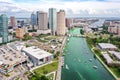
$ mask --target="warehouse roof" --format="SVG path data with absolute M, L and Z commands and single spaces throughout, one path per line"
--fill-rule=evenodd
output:
M 102 49 L 113 48 L 117 49 L 118 48 L 114 45 L 109 43 L 98 43 L 98 44 Z
M 50 56 L 52 56 L 52 54 L 50 54 L 50 53 L 43 50 L 35 46 L 31 46 L 33 47 L 28 47 L 21 50 L 24 51 L 26 53 L 31 55 L 38 59 L 40 59 Z
M 120 52 L 113 51 L 109 51 L 109 53 L 114 55 L 116 58 L 120 60 Z
M 107 63 L 111 63 L 113 61 L 109 55 L 107 54 L 103 54 L 103 57 L 106 59 Z

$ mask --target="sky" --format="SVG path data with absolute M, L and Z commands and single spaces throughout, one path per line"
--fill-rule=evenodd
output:
M 40 11 L 48 12 L 48 9 L 51 8 L 56 8 L 58 12 L 61 9 L 65 10 L 66 13 L 66 17 L 120 17 L 120 0 L 0 0 L 0 14 L 3 14 L 4 13 L 8 15 L 8 17 L 11 16 L 19 17 L 21 18 L 25 17 L 29 18 L 31 13 L 33 12 Z

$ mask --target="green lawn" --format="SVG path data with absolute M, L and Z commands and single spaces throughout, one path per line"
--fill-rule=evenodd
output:
M 37 38 L 41 38 L 46 37 L 51 35 L 49 34 L 41 34 L 37 36 Z
M 38 68 L 34 70 L 37 74 L 42 75 L 40 74 L 45 74 L 49 73 L 58 69 L 58 62 L 53 62 L 53 63 L 46 65 L 42 67 Z
M 49 42 L 46 40 L 38 39 L 38 41 L 39 41 L 43 43 Z
M 103 39 L 107 39 L 111 36 L 108 34 L 103 34 L 102 37 Z
M 58 38 L 58 36 L 50 36 L 45 38 L 46 40 L 50 40 Z
M 120 70 L 117 68 L 113 67 L 109 67 L 110 70 L 119 78 L 120 78 Z

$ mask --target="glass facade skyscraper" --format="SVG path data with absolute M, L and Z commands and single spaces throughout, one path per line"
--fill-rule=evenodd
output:
M 57 12 L 55 8 L 50 8 L 49 11 L 49 27 L 51 30 L 52 35 L 55 35 L 56 31 L 57 23 Z
M 37 15 L 33 13 L 31 15 L 31 24 L 34 30 L 34 27 L 37 23 Z
M 4 43 L 8 42 L 8 19 L 6 15 L 4 14 L 3 13 L 0 17 L 0 35 L 2 38 L 2 42 Z

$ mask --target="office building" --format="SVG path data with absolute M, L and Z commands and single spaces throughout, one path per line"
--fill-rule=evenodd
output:
M 41 30 L 47 30 L 48 28 L 48 20 L 47 13 L 43 12 L 39 12 L 38 15 L 38 29 Z
M 16 37 L 20 39 L 23 39 L 24 37 L 24 32 L 23 28 L 17 28 L 16 31 Z
M 34 28 L 34 27 L 37 23 L 37 14 L 36 16 L 33 12 L 31 15 L 31 23 L 33 30 Z
M 104 51 L 109 50 L 117 50 L 118 49 L 115 45 L 108 43 L 98 43 L 98 47 L 102 50 Z
M 4 14 L 3 13 L 0 17 L 0 35 L 2 38 L 2 42 L 4 43 L 8 42 L 8 19 L 6 15 Z
M 57 14 L 57 35 L 65 35 L 66 31 L 65 22 L 65 11 L 64 10 L 60 10 Z
M 41 11 L 37 11 L 36 14 L 37 22 L 36 20 L 37 24 L 38 26 L 38 16 L 40 12 Z
M 66 18 L 66 27 L 70 28 L 73 27 L 73 19 L 71 18 Z
M 50 8 L 49 11 L 49 27 L 51 30 L 51 34 L 54 35 L 55 35 L 56 31 L 57 23 L 57 13 L 55 8 Z
M 16 27 L 16 21 L 14 16 L 11 16 L 10 19 L 10 24 L 12 27 Z

